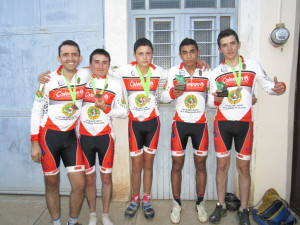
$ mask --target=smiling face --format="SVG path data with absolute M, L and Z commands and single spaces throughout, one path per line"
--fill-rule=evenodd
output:
M 98 78 L 99 78 L 107 74 L 110 66 L 109 59 L 107 56 L 100 54 L 95 54 L 94 56 L 93 54 L 92 60 L 90 64 L 90 68 L 93 74 Z
M 197 50 L 195 46 L 193 45 L 185 45 L 183 46 L 182 46 L 179 54 L 183 62 L 185 67 L 197 66 L 196 65 L 197 59 L 200 54 L 200 50 Z
M 141 46 L 137 48 L 135 53 L 133 53 L 134 56 L 136 60 L 139 67 L 149 67 L 150 64 L 152 60 L 153 52 L 151 48 L 151 47 L 144 45 L 146 46 Z
M 63 45 L 61 47 L 59 56 L 57 57 L 58 61 L 62 64 L 65 72 L 69 72 L 70 73 L 75 72 L 77 67 L 81 61 L 82 59 L 82 57 L 79 52 L 77 47 L 72 45 Z
M 220 44 L 219 51 L 224 54 L 225 59 L 228 60 L 233 61 L 237 59 L 238 59 L 239 53 L 238 51 L 240 47 L 240 42 L 237 41 L 234 35 L 229 35 L 231 36 L 224 37 L 220 39 Z

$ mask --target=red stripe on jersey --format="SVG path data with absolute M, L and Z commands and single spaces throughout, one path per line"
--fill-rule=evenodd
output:
M 227 120 L 222 113 L 218 107 L 217 112 L 215 118 L 216 121 L 222 121 Z
M 49 99 L 54 100 L 61 101 L 72 100 L 72 98 L 70 93 L 68 89 L 69 88 L 61 88 L 59 89 L 51 90 L 49 93 Z M 84 91 L 85 87 L 83 86 L 79 87 L 76 87 L 76 99 L 82 99 L 84 96 Z M 73 90 L 72 86 L 71 89 Z
M 252 87 L 254 82 L 255 74 L 254 74 L 250 72 L 242 72 L 241 77 L 241 86 L 248 86 Z M 237 86 L 237 84 L 234 75 L 231 73 L 218 77 L 217 80 L 219 82 L 224 82 L 227 87 Z M 238 71 L 236 73 L 238 76 Z
M 252 121 L 252 112 L 251 107 L 249 110 L 240 121 Z
M 53 123 L 51 119 L 48 117 L 45 125 L 45 129 L 55 130 L 57 131 L 61 131 L 61 129 Z M 75 128 L 78 118 L 71 127 L 67 130 L 65 131 L 69 131 Z
M 123 80 L 127 90 L 130 91 L 144 91 L 144 89 L 141 82 L 140 78 L 123 78 Z M 159 78 L 151 78 L 150 81 L 150 89 L 151 91 L 155 91 L 157 89 L 159 81 Z
M 206 117 L 204 112 L 203 114 L 199 120 L 195 122 L 198 123 L 205 123 L 206 121 Z
M 186 87 L 186 91 L 194 91 L 205 92 L 206 90 L 207 85 L 208 81 L 207 79 L 197 78 L 192 78 L 194 79 L 188 78 L 186 78 L 187 83 Z M 176 79 L 173 81 L 174 87 L 177 83 L 177 80 Z
M 186 122 L 182 120 L 179 116 L 176 110 L 175 117 L 174 115 L 173 120 L 182 122 Z
M 143 121 L 147 121 L 152 119 L 156 117 L 157 117 L 157 115 L 155 111 L 155 108 L 154 108 L 149 117 L 143 120 Z M 139 120 L 133 116 L 132 112 L 131 111 L 130 109 L 129 112 L 128 118 L 135 121 L 141 121 Z
M 130 63 L 133 67 L 134 66 L 138 63 L 135 61 L 134 61 Z M 156 68 L 151 62 L 149 66 L 153 69 L 157 69 Z

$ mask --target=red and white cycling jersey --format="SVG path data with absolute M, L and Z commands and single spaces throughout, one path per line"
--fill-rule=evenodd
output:
M 183 66 L 183 62 L 181 64 L 171 68 L 168 73 L 168 80 L 166 90 L 162 93 L 161 98 L 162 102 L 167 103 L 173 101 L 175 97 L 172 92 L 174 87 L 177 83 L 175 76 L 180 75 L 184 76 L 187 82 L 186 89 L 182 95 L 176 98 L 176 107 L 175 105 L 176 112 L 173 120 L 182 122 L 195 123 L 205 123 L 206 121 L 205 113 L 206 91 L 208 84 L 210 76 L 210 71 L 204 71 L 198 63 L 198 65 L 192 77 L 190 75 Z
M 108 75 L 107 86 L 102 94 L 102 99 L 103 97 L 107 107 L 106 111 L 103 111 L 95 106 L 94 98 L 93 85 L 92 79 L 86 85 L 80 117 L 79 133 L 83 135 L 92 136 L 97 136 L 102 135 L 109 134 L 113 133 L 111 119 L 111 117 L 116 117 L 125 118 L 128 114 L 124 97 L 121 84 L 119 80 Z M 93 75 L 95 84 L 96 92 L 100 93 L 104 87 L 106 75 L 98 79 Z
M 77 82 L 74 75 L 70 84 L 72 91 L 76 82 L 76 106 L 80 109 L 76 110 L 73 110 L 72 105 L 73 105 L 72 98 L 64 78 L 61 74 L 62 65 L 60 66 L 57 71 L 51 73 L 50 76 L 51 77 L 49 82 L 45 84 L 40 84 L 37 92 L 35 98 L 32 110 L 31 119 L 31 141 L 35 141 L 39 140 L 39 133 L 40 127 L 47 129 L 55 130 L 60 131 L 66 131 L 74 129 L 76 125 L 77 120 L 80 114 L 80 111 L 84 94 L 85 85 L 90 78 L 90 71 L 86 69 L 78 69 L 76 73 L 77 73 Z
M 166 77 L 166 71 L 161 67 L 150 64 L 151 74 L 150 83 L 150 87 L 149 96 L 150 100 L 148 103 L 146 100 L 146 96 L 139 75 L 138 71 L 136 69 L 136 62 L 132 62 L 131 64 L 125 65 L 120 67 L 114 71 L 113 69 L 112 75 L 122 79 L 126 88 L 128 96 L 129 114 L 129 118 L 136 121 L 144 121 L 152 119 L 155 117 L 159 116 L 157 90 L 160 79 Z M 146 79 L 147 74 L 143 77 Z
M 264 72 L 260 64 L 253 60 L 245 59 L 242 57 L 241 84 L 239 88 L 237 84 L 234 75 L 233 75 L 231 67 L 225 64 L 225 60 L 216 68 L 212 72 L 210 94 L 209 95 L 208 104 L 211 107 L 216 108 L 217 106 L 214 102 L 214 97 L 211 93 L 216 92 L 217 88 L 216 81 L 220 82 L 224 82 L 228 90 L 228 98 L 224 97 L 222 102 L 219 106 L 214 120 L 221 121 L 227 120 L 240 121 L 252 121 L 252 98 L 256 81 L 258 82 L 261 87 L 269 94 L 274 95 L 276 94 L 272 89 L 275 85 L 274 81 L 269 78 Z M 235 68 L 236 75 L 239 76 L 239 64 Z

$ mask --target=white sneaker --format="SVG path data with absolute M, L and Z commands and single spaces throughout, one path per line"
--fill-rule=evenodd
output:
M 203 201 L 198 205 L 196 205 L 196 210 L 198 213 L 198 217 L 199 221 L 205 223 L 203 222 L 207 222 L 208 218 L 208 216 L 205 210 L 205 202 Z
M 177 224 L 181 221 L 180 220 L 181 207 L 174 199 L 173 202 L 173 207 L 170 217 L 172 223 Z
M 102 214 L 102 221 L 103 225 L 113 225 L 112 221 L 110 219 L 108 214 Z

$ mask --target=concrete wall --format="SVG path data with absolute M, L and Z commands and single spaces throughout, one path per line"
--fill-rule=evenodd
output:
M 295 93 L 295 88 L 299 31 L 299 17 L 300 5 L 298 0 L 289 1 L 247 0 L 245 1 L 240 1 L 239 10 L 239 33 L 241 44 L 241 54 L 246 57 L 258 60 L 261 64 L 270 78 L 277 76 L 278 80 L 286 82 L 287 88 L 287 92 L 282 96 L 270 96 L 261 89 L 259 87 L 257 91 L 258 102 L 254 109 L 254 155 L 252 163 L 252 198 L 256 204 L 260 199 L 266 190 L 272 187 L 276 189 L 282 197 L 289 201 L 291 184 L 291 173 L 293 142 L 294 103 Z M 282 47 L 275 48 L 269 41 L 270 34 L 278 22 L 283 22 L 290 32 L 290 37 L 287 43 Z

